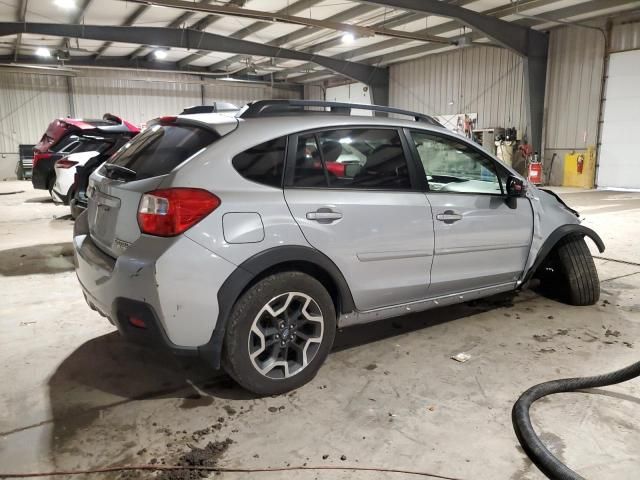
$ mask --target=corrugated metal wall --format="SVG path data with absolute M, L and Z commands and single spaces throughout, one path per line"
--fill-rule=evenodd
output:
M 601 92 L 604 63 L 604 34 L 596 30 L 574 26 L 563 26 L 552 30 L 550 34 L 550 44 L 546 102 L 544 159 L 549 166 L 554 153 L 557 155 L 553 163 L 551 178 L 551 184 L 562 184 L 564 155 L 573 151 L 584 150 L 588 147 L 596 145 L 601 99 Z M 610 35 L 610 52 L 640 48 L 640 21 L 624 23 L 613 23 Z M 590 24 L 605 29 L 605 18 Z
M 304 99 L 311 100 L 318 100 L 322 101 L 326 100 L 325 95 L 325 87 L 320 83 L 309 83 L 304 85 Z
M 505 49 L 481 46 L 473 46 L 390 66 L 390 106 L 436 115 L 464 113 L 478 113 L 478 128 L 503 127 L 515 126 L 523 132 L 527 130 L 526 109 L 523 94 L 523 63 L 520 57 Z
M 578 27 L 561 27 L 551 31 L 548 64 L 545 127 L 544 160 L 549 167 L 554 153 L 557 155 L 553 163 L 553 170 L 551 174 L 551 184 L 562 184 L 564 155 L 574 150 L 583 150 L 596 144 L 604 52 L 604 34 L 596 30 Z
M 56 76 L 26 75 L 19 73 L 0 72 L 0 180 L 15 176 L 15 169 L 18 159 L 18 144 L 33 144 L 37 142 L 52 118 L 69 115 L 69 96 L 67 90 L 67 81 L 66 77 Z
M 75 77 L 66 77 L 25 73 L 0 73 L 0 179 L 14 177 L 16 163 L 18 159 L 18 145 L 22 143 L 30 144 L 37 143 L 47 126 L 53 119 L 70 115 L 81 118 L 100 118 L 107 112 L 118 115 L 134 123 L 141 124 L 151 119 L 162 115 L 179 113 L 185 107 L 205 102 L 228 101 L 241 106 L 252 100 L 270 98 L 301 98 L 301 89 L 277 88 L 262 84 L 240 83 L 206 79 L 203 86 L 200 76 L 143 71 L 75 69 L 80 73 Z M 69 94 L 68 81 L 73 94 Z
M 74 115 L 79 118 L 101 118 L 105 112 L 113 113 L 135 124 L 141 124 L 150 119 L 163 115 L 179 113 L 184 107 L 201 103 L 201 90 L 198 77 L 150 72 L 95 70 L 84 70 L 81 75 L 71 79 L 75 110 Z
M 221 80 L 219 80 L 205 86 L 205 102 L 220 101 L 227 101 L 240 106 L 257 99 L 301 99 L 301 90 L 295 90 L 273 87 L 269 85 L 255 84 L 235 84 Z
M 611 37 L 610 52 L 616 52 L 634 49 L 640 49 L 640 19 L 635 19 L 635 20 L 624 23 L 613 25 L 611 33 Z

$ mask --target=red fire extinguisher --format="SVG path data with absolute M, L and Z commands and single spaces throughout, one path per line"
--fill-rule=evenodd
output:
M 533 155 L 529 156 L 528 161 L 528 179 L 531 183 L 536 184 L 542 184 L 542 164 L 536 151 Z
M 584 154 L 583 156 L 582 154 L 578 156 L 577 161 L 577 172 L 578 174 L 582 174 L 583 173 L 584 163 Z

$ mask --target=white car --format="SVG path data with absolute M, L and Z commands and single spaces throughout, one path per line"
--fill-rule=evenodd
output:
M 52 198 L 55 203 L 61 203 L 68 205 L 74 193 L 74 184 L 76 169 L 77 166 L 81 166 L 100 153 L 97 151 L 88 151 L 84 152 L 74 153 L 62 158 L 56 162 L 54 167 L 56 179 L 53 188 L 50 193 Z

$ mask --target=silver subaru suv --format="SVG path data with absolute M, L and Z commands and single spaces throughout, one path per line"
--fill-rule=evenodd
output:
M 223 367 L 242 387 L 259 394 L 275 394 L 294 389 L 311 380 L 331 350 L 336 329 L 524 288 L 535 277 L 547 291 L 573 305 L 595 304 L 599 296 L 599 279 L 584 237 L 590 237 L 601 252 L 605 248 L 598 234 L 580 224 L 578 214 L 552 193 L 537 188 L 472 142 L 445 129 L 430 116 L 384 107 L 310 101 L 266 100 L 249 103 L 234 117 L 211 113 L 158 118 L 90 176 L 88 209 L 75 223 L 74 242 L 77 275 L 89 305 L 109 319 L 125 337 L 168 348 L 176 353 L 199 355 L 215 368 Z M 350 109 L 367 109 L 386 116 L 354 116 Z

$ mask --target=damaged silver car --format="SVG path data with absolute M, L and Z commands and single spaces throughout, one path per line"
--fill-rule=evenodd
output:
M 89 305 L 107 317 L 127 337 L 168 348 L 179 354 L 199 355 L 215 368 L 223 367 L 241 386 L 260 394 L 275 394 L 297 388 L 312 379 L 331 350 L 336 329 L 523 288 L 535 277 L 558 297 L 573 305 L 590 305 L 599 299 L 599 279 L 584 237 L 590 237 L 602 252 L 605 245 L 596 233 L 581 225 L 577 214 L 553 194 L 537 188 L 472 142 L 447 130 L 427 115 L 383 107 L 308 101 L 267 100 L 250 103 L 234 117 L 211 113 L 159 118 L 128 143 L 90 177 L 88 209 L 77 219 L 74 236 L 77 275 Z M 394 118 L 351 115 L 351 108 L 394 114 Z

